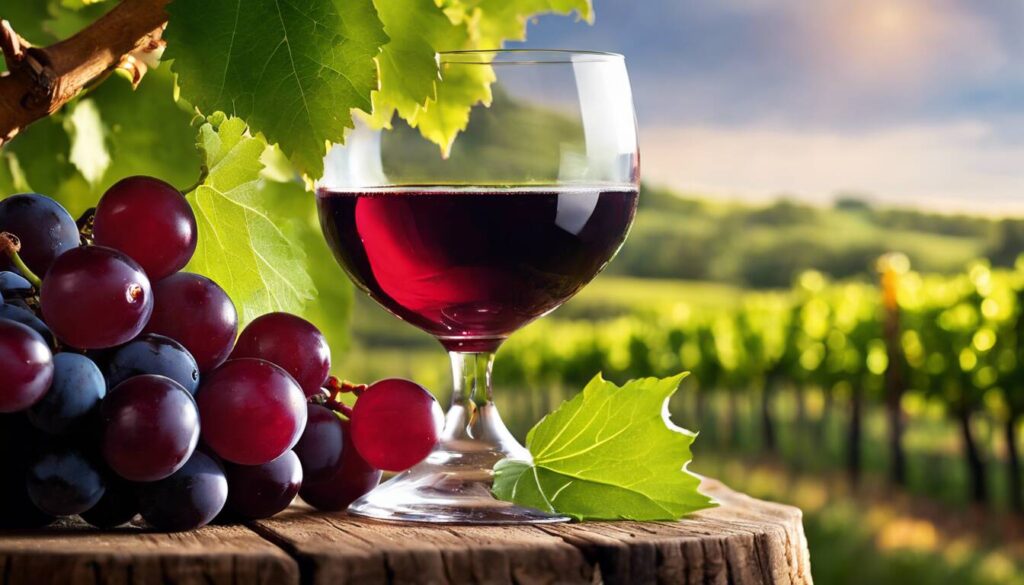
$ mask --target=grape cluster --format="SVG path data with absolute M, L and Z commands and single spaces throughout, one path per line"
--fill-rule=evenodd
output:
M 0 201 L 0 527 L 43 527 L 58 517 L 77 515 L 98 528 L 113 528 L 140 517 L 154 529 L 172 531 L 195 529 L 218 518 L 231 521 L 266 518 L 286 509 L 297 495 L 319 510 L 339 510 L 378 485 L 383 471 L 400 471 L 422 460 L 438 442 L 443 413 L 431 394 L 413 382 L 389 378 L 367 386 L 341 382 L 330 374 L 330 350 L 322 333 L 309 322 L 288 313 L 271 313 L 255 319 L 239 335 L 236 309 L 223 289 L 205 276 L 182 271 L 197 248 L 197 225 L 192 209 L 179 191 L 158 179 L 132 176 L 112 186 L 89 213 L 77 222 L 56 201 L 39 194 L 18 194 Z M 345 392 L 358 396 L 353 408 L 341 401 Z

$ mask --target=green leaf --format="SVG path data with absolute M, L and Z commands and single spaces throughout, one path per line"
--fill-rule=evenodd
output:
M 647 378 L 633 380 L 620 387 L 596 375 L 581 393 L 541 420 L 527 435 L 527 446 L 534 460 L 532 465 L 509 459 L 501 460 L 495 467 L 494 493 L 498 498 L 553 513 L 565 514 L 579 520 L 616 519 L 645 520 L 674 520 L 692 512 L 714 506 L 714 501 L 698 492 L 699 478 L 685 469 L 692 457 L 690 447 L 697 435 L 670 423 L 667 403 L 686 373 L 665 379 Z
M 489 65 L 473 65 L 469 66 L 448 67 L 442 80 L 438 82 L 436 99 L 429 100 L 425 108 L 421 109 L 409 122 L 411 126 L 418 128 L 423 136 L 440 146 L 444 157 L 449 155 L 456 136 L 467 128 L 472 108 L 479 104 L 489 106 L 492 98 L 491 85 L 495 79 L 493 68 Z
M 308 270 L 316 289 L 315 299 L 305 305 L 301 315 L 320 329 L 327 339 L 332 352 L 333 363 L 341 364 L 349 345 L 349 326 L 353 301 L 353 287 L 329 249 L 320 227 L 315 198 L 298 181 L 282 182 L 267 180 L 264 184 L 263 196 L 268 210 L 291 240 L 298 243 L 308 256 Z
M 102 121 L 95 100 L 85 99 L 76 102 L 71 108 L 63 123 L 70 138 L 70 148 L 69 159 L 90 185 L 95 185 L 101 180 L 111 163 L 111 157 L 107 147 L 107 130 Z
M 56 40 L 65 39 L 82 30 L 112 8 L 112 4 L 79 0 L 50 0 L 47 10 L 49 16 L 41 22 L 42 28 Z
M 500 48 L 506 40 L 522 41 L 526 39 L 527 24 L 529 20 L 543 14 L 569 15 L 575 11 L 579 18 L 590 22 L 594 21 L 591 0 L 453 0 L 453 4 L 461 5 L 460 8 L 475 25 L 474 37 L 478 48 Z
M 133 90 L 131 84 L 119 78 L 110 78 L 89 94 L 98 106 L 101 117 L 109 131 L 108 141 L 113 161 L 97 191 L 96 196 L 111 185 L 126 176 L 142 174 L 157 177 L 180 188 L 193 184 L 198 176 L 202 161 L 195 147 L 196 133 L 190 122 L 195 114 L 183 103 L 174 101 L 174 75 L 166 65 L 148 71 L 138 88 Z
M 371 0 L 261 0 L 210 2 L 203 0 L 177 0 L 169 5 L 170 22 L 164 36 L 168 42 L 167 58 L 173 58 L 183 97 L 205 113 L 220 111 L 245 118 L 253 129 L 279 145 L 301 171 L 316 177 L 321 175 L 326 142 L 341 142 L 345 129 L 352 126 L 351 109 L 371 110 L 370 94 L 377 86 L 376 56 L 387 39 Z
M 388 126 L 395 111 L 406 120 L 412 119 L 428 100 L 436 96 L 435 85 L 439 78 L 436 54 L 443 46 L 461 47 L 469 36 L 466 27 L 452 22 L 442 9 L 430 0 L 375 0 L 375 5 L 389 40 L 377 58 L 380 77 L 380 88 L 373 93 L 373 114 L 377 126 Z
M 263 209 L 260 173 L 263 166 L 259 159 L 268 145 L 262 138 L 249 136 L 244 120 L 229 117 L 216 126 L 208 122 L 199 129 L 199 147 L 205 158 L 209 173 L 205 181 L 188 197 L 195 211 L 199 230 L 199 245 L 187 270 L 204 274 L 222 286 L 236 304 L 242 326 L 261 314 L 276 311 L 299 313 L 314 294 L 313 284 L 305 269 L 305 257 L 300 246 L 290 241 Z
M 450 21 L 448 27 L 423 27 L 423 31 L 433 31 L 434 35 L 428 41 L 436 51 L 463 49 L 485 49 L 500 48 L 506 40 L 525 40 L 528 19 L 544 13 L 567 14 L 575 12 L 583 19 L 592 20 L 593 11 L 589 0 L 448 0 L 442 3 L 441 9 Z M 490 85 L 497 79 L 491 66 L 484 65 L 445 67 L 435 85 L 435 92 L 422 107 L 412 108 L 413 99 L 403 102 L 404 108 L 396 106 L 398 113 L 426 138 L 440 146 L 444 157 L 448 157 L 456 136 L 467 128 L 472 108 L 478 105 L 489 106 L 492 98 Z M 374 106 L 389 106 L 395 90 L 386 81 L 399 75 L 392 75 L 384 70 L 386 55 L 382 54 L 381 61 L 382 98 L 374 101 Z M 392 38 L 405 40 L 407 31 L 399 28 L 392 34 Z M 386 110 L 379 114 L 389 120 L 391 112 Z M 392 23 L 381 11 L 386 27 Z M 423 92 L 409 93 L 412 97 L 421 97 Z M 421 79 L 416 90 L 421 90 L 425 79 Z
M 58 112 L 46 118 L 37 121 L 18 133 L 9 145 L 5 147 L 5 151 L 14 155 L 24 172 L 24 177 L 28 187 L 37 192 L 53 196 L 63 183 L 78 172 L 69 160 L 70 146 L 70 139 L 64 126 L 62 112 Z
M 107 0 L 60 0 L 60 5 L 63 7 L 74 10 L 79 10 L 88 6 L 104 2 Z

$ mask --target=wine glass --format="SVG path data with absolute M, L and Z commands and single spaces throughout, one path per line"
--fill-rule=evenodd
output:
M 393 314 L 433 335 L 450 354 L 455 387 L 439 445 L 424 461 L 394 477 L 351 505 L 350 513 L 386 520 L 481 524 L 555 523 L 568 519 L 495 499 L 490 492 L 494 464 L 505 456 L 530 462 L 530 454 L 505 427 L 492 398 L 491 374 L 495 351 L 514 331 L 557 308 L 596 276 L 618 251 L 634 218 L 639 186 L 639 158 L 631 89 L 622 55 L 608 53 L 542 50 L 453 51 L 439 55 L 444 91 L 453 93 L 489 87 L 483 104 L 473 107 L 465 131 L 459 135 L 446 158 L 417 131 L 396 120 L 393 129 L 381 131 L 357 124 L 344 145 L 332 147 L 325 160 L 325 175 L 316 188 L 321 227 L 337 259 L 358 287 Z M 451 109 L 443 123 L 458 124 L 458 108 Z

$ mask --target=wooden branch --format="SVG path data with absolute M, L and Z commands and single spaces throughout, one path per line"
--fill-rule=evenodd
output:
M 164 8 L 171 0 L 124 0 L 108 13 L 74 36 L 45 48 L 33 47 L 20 37 L 8 21 L 0 21 L 0 46 L 9 70 L 0 76 L 0 147 L 26 126 L 53 113 L 87 87 L 99 81 L 114 68 L 134 66 L 134 53 L 159 50 L 163 45 L 161 34 L 168 18 Z M 133 77 L 141 77 L 141 71 L 133 71 Z

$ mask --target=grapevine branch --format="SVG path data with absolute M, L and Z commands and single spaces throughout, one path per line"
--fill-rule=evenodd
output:
M 0 147 L 28 125 L 53 113 L 88 87 L 100 81 L 114 69 L 126 69 L 136 84 L 145 70 L 143 55 L 162 50 L 161 34 L 168 18 L 164 8 L 171 0 L 123 0 L 108 13 L 72 37 L 47 47 L 34 47 L 22 38 L 7 20 L 0 20 L 0 46 L 8 71 L 0 75 Z

